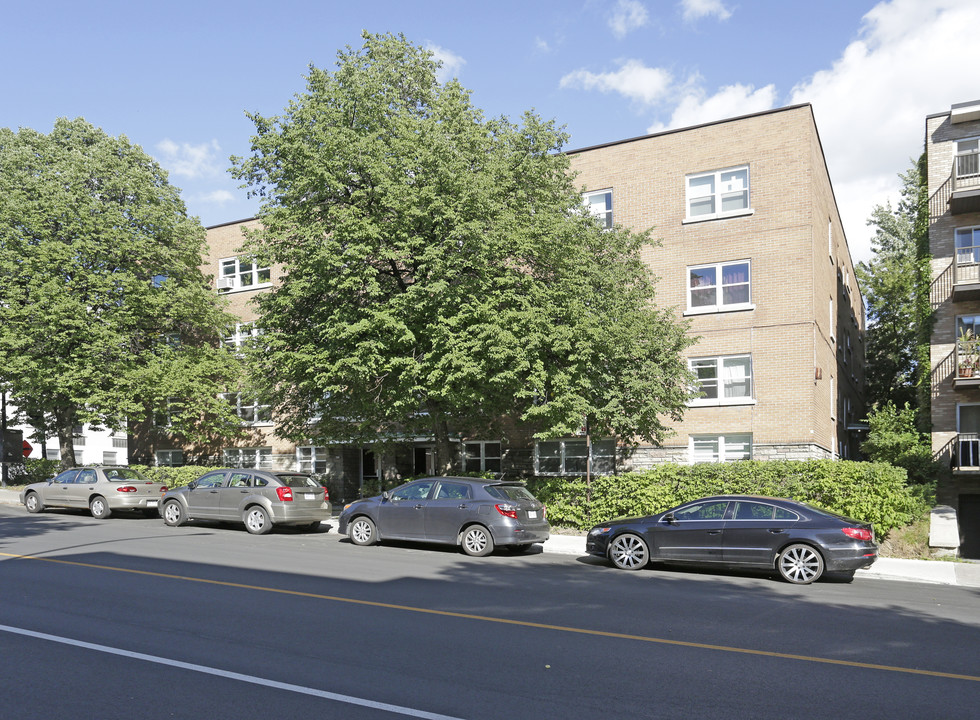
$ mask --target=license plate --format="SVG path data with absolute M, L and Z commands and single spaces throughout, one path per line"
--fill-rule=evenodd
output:
M 307 500 L 315 500 L 317 496 L 313 493 L 305 493 L 303 497 Z
M 147 502 L 147 507 L 149 508 L 158 506 L 158 501 L 156 500 L 150 500 L 148 501 Z
M 537 517 L 537 512 L 535 511 L 528 511 L 528 518 L 531 519 L 536 519 Z

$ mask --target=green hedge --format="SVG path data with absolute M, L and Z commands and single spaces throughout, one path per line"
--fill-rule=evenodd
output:
M 905 470 L 885 463 L 816 460 L 812 461 L 747 461 L 688 465 L 662 464 L 642 472 L 593 478 L 587 494 L 584 478 L 536 478 L 529 481 L 529 489 L 547 506 L 548 518 L 552 525 L 585 530 L 608 519 L 654 514 L 688 501 L 715 494 L 755 494 L 795 499 L 874 524 L 877 536 L 883 537 L 894 528 L 908 525 L 927 508 L 930 499 L 921 487 L 909 488 Z
M 156 466 L 134 465 L 132 467 L 149 479 L 166 485 L 170 488 L 184 486 L 208 472 L 224 468 L 225 466 L 216 467 L 200 466 L 181 466 L 177 467 L 167 466 Z

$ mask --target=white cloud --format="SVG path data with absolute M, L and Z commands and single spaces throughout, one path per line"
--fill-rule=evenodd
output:
M 776 105 L 777 95 L 775 86 L 771 84 L 759 89 L 749 85 L 736 84 L 722 88 L 713 95 L 707 96 L 699 87 L 693 86 L 688 89 L 674 109 L 670 120 L 667 124 L 657 123 L 648 128 L 649 134 L 671 128 L 686 127 L 771 109 Z
M 214 205 L 222 206 L 235 201 L 236 197 L 230 192 L 226 190 L 217 190 L 198 195 L 196 198 L 203 203 Z
M 543 53 L 547 53 L 551 52 L 551 48 L 548 42 L 540 37 L 536 36 L 534 41 L 535 49 L 539 52 Z
M 644 5 L 637 0 L 618 0 L 608 20 L 608 24 L 616 38 L 623 38 L 630 32 L 646 25 L 649 20 L 649 15 Z
M 623 61 L 618 71 L 605 73 L 595 73 L 582 69 L 574 71 L 561 78 L 560 88 L 579 88 L 587 90 L 595 89 L 605 93 L 612 92 L 618 93 L 632 100 L 648 105 L 664 100 L 671 88 L 672 76 L 667 70 L 660 68 L 648 68 L 641 61 L 635 60 Z
M 980 24 L 980 5 L 973 0 L 934 0 L 926 4 L 917 0 L 893 0 L 877 4 L 865 16 L 860 32 L 835 63 L 792 89 L 790 104 L 808 102 L 812 104 L 851 251 L 855 261 L 869 259 L 872 233 L 865 223 L 874 206 L 890 199 L 895 206 L 901 184 L 898 177 L 922 151 L 926 115 L 948 110 L 951 104 L 980 98 L 974 63 L 965 60 Z
M 155 146 L 160 156 L 160 164 L 172 174 L 193 179 L 209 176 L 221 175 L 224 171 L 224 160 L 217 158 L 221 148 L 216 140 L 196 145 L 188 143 L 178 143 L 166 138 Z
M 466 61 L 465 59 L 449 50 L 433 44 L 430 44 L 425 47 L 433 55 L 433 59 L 443 64 L 436 73 L 438 82 L 443 83 L 457 77 Z
M 684 21 L 693 22 L 704 17 L 713 16 L 722 21 L 727 19 L 732 16 L 732 11 L 725 6 L 721 0 L 683 0 L 680 4 L 683 14 Z

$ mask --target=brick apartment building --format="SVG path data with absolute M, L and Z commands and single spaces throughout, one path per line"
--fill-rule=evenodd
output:
M 931 304 L 934 312 L 934 323 L 931 341 L 931 390 L 932 444 L 934 454 L 952 469 L 951 481 L 941 483 L 937 499 L 958 509 L 961 530 L 971 528 L 967 544 L 973 552 L 980 551 L 980 172 L 980 100 L 952 105 L 950 110 L 927 116 L 925 127 L 929 207 L 929 238 L 932 266 Z
M 603 471 L 644 467 L 659 461 L 695 462 L 740 459 L 855 457 L 864 379 L 864 310 L 811 107 L 800 105 L 568 152 L 587 206 L 605 222 L 652 230 L 663 244 L 645 249 L 644 257 L 658 277 L 658 301 L 673 308 L 701 340 L 688 351 L 688 364 L 698 377 L 705 397 L 693 401 L 664 447 L 641 446 L 627 456 L 613 439 L 600 439 L 593 447 L 594 466 Z M 221 449 L 221 463 L 256 464 L 327 473 L 353 487 L 378 478 L 431 472 L 431 439 L 406 437 L 404 451 L 376 457 L 371 448 L 317 443 L 296 446 L 276 438 L 274 420 L 260 403 L 230 397 L 254 435 L 245 446 Z M 503 442 L 498 438 L 460 438 L 460 468 L 528 475 L 585 474 L 585 439 L 572 437 L 546 442 Z M 239 255 L 243 229 L 258 221 L 246 220 L 208 228 L 209 255 L 204 268 L 241 322 L 227 341 L 236 344 L 249 335 L 256 311 L 249 300 L 276 282 L 275 268 L 257 268 Z M 184 456 L 184 448 L 168 446 L 165 431 L 139 450 L 141 455 L 162 464 L 202 460 Z

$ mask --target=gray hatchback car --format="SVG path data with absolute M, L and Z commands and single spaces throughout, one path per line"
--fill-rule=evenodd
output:
M 132 468 L 108 466 L 75 467 L 62 472 L 50 480 L 28 485 L 21 494 L 20 499 L 30 513 L 42 512 L 46 507 L 89 509 L 95 519 L 106 519 L 116 510 L 142 511 L 147 515 L 156 516 L 159 500 L 168 487 L 156 481 L 151 481 Z
M 310 476 L 301 473 L 229 468 L 207 473 L 189 484 L 166 492 L 160 502 L 160 514 L 167 526 L 178 526 L 195 519 L 241 522 L 251 534 L 266 534 L 275 525 L 306 526 L 312 530 L 329 517 L 331 511 L 326 489 Z
M 391 491 L 346 505 L 339 518 L 339 532 L 347 535 L 355 545 L 370 545 L 381 540 L 408 540 L 459 545 L 467 555 L 482 556 L 490 554 L 496 546 L 503 546 L 514 551 L 525 551 L 535 543 L 544 543 L 550 536 L 550 527 L 545 518 L 545 508 L 521 483 L 452 477 L 428 477 L 410 482 Z

